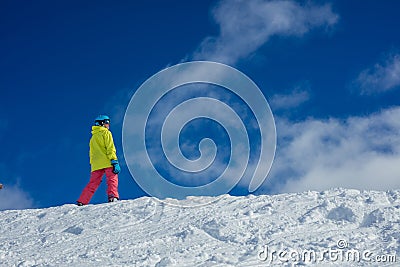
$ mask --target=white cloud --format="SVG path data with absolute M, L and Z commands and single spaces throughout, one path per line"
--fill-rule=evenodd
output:
M 33 208 L 33 201 L 29 195 L 29 194 L 24 191 L 20 187 L 19 185 L 9 185 L 5 184 L 3 189 L 0 190 L 0 210 L 19 209 Z
M 223 0 L 213 10 L 213 17 L 218 24 L 220 29 L 219 37 L 206 37 L 193 55 L 193 59 L 204 60 L 214 60 L 228 64 L 232 64 L 254 52 L 265 43 L 273 36 L 277 35 L 282 36 L 302 36 L 314 28 L 327 27 L 334 25 L 338 20 L 338 15 L 333 12 L 329 4 L 318 6 L 310 3 L 302 5 L 293 1 L 267 1 L 259 0 L 249 1 L 235 0 L 231 1 Z
M 283 110 L 288 109 L 295 108 L 308 101 L 310 97 L 308 91 L 299 87 L 296 87 L 293 91 L 288 94 L 279 94 L 273 95 L 270 101 L 271 108 L 276 111 L 277 110 Z
M 357 78 L 352 84 L 363 94 L 369 95 L 376 93 L 380 93 L 394 89 L 400 86 L 400 55 L 396 54 L 388 56 L 385 62 L 376 64 L 372 67 L 362 71 Z
M 263 185 L 269 187 L 274 186 L 273 190 L 277 192 L 298 192 L 306 190 L 322 190 L 334 187 L 339 187 L 363 189 L 387 190 L 400 188 L 399 174 L 400 170 L 400 129 L 400 107 L 395 107 L 367 117 L 351 117 L 343 121 L 338 119 L 321 120 L 313 119 L 294 124 L 279 118 L 277 119 L 278 135 L 279 140 L 277 155 L 270 176 L 271 180 Z

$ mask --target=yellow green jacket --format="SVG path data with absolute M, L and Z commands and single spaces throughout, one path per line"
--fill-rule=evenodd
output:
M 93 171 L 105 168 L 112 167 L 111 160 L 117 160 L 116 151 L 112 135 L 110 131 L 106 128 L 102 126 L 92 126 L 92 136 L 90 140 L 89 147 L 90 147 L 89 152 L 91 168 L 91 171 Z

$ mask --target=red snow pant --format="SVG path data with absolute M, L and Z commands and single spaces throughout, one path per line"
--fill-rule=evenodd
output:
M 113 173 L 113 167 L 109 167 L 91 172 L 90 181 L 83 190 L 80 197 L 79 197 L 78 201 L 85 205 L 89 203 L 93 195 L 98 188 L 102 180 L 103 175 L 105 174 L 107 179 L 107 192 L 108 198 L 119 198 L 118 189 L 118 175 Z

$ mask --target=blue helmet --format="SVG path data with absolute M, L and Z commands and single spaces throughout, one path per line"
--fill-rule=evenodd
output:
M 95 125 L 98 126 L 103 126 L 105 124 L 109 124 L 110 122 L 110 118 L 106 115 L 100 115 L 95 118 Z

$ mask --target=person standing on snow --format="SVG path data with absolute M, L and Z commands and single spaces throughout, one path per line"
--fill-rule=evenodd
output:
M 118 186 L 118 174 L 121 170 L 117 159 L 115 146 L 113 140 L 112 134 L 109 129 L 110 125 L 110 118 L 105 115 L 99 115 L 95 120 L 95 126 L 92 126 L 92 136 L 89 145 L 90 149 L 89 154 L 90 158 L 91 170 L 90 180 L 82 192 L 77 202 L 77 206 L 87 205 L 90 201 L 93 195 L 101 183 L 103 175 L 105 174 L 107 179 L 107 188 L 108 202 L 119 201 Z

